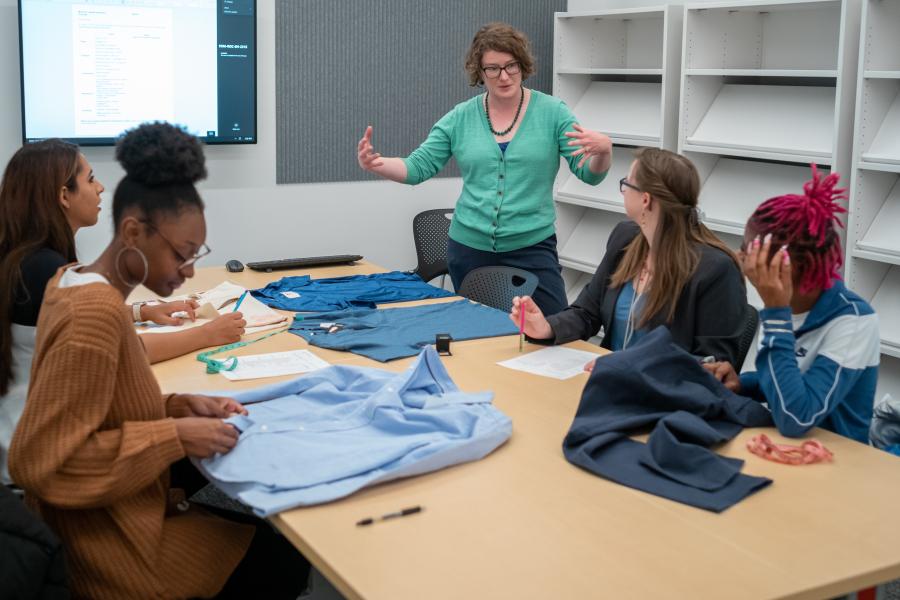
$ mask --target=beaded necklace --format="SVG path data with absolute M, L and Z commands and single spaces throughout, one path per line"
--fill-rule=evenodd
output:
M 524 88 L 520 87 L 521 94 L 517 109 L 513 121 L 507 129 L 501 132 L 494 130 L 489 112 L 488 100 L 489 92 L 485 92 L 485 98 L 484 102 L 486 115 L 490 131 L 497 136 L 503 136 L 509 133 L 513 128 L 518 120 L 524 99 Z

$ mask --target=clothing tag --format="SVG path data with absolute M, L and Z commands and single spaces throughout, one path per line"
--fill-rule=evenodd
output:
M 324 329 L 328 329 L 332 328 L 335 324 L 336 323 L 321 323 L 320 322 L 319 327 Z
M 283 294 L 282 295 L 290 299 L 295 299 L 300 297 L 300 294 L 294 291 L 284 291 L 279 293 Z

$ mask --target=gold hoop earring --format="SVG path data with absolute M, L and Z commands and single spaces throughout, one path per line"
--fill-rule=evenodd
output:
M 115 265 L 116 273 L 122 283 L 131 287 L 136 287 L 142 285 L 146 280 L 149 273 L 149 266 L 145 255 L 139 248 L 125 246 L 120 249 L 115 258 Z M 129 250 L 132 250 L 138 253 L 143 264 L 143 276 L 139 282 L 130 282 L 123 277 L 119 262 L 124 252 Z

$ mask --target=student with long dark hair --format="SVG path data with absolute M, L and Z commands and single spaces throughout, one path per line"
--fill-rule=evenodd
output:
M 525 333 L 532 338 L 547 340 L 559 344 L 578 339 L 587 339 L 604 329 L 603 347 L 615 350 L 626 348 L 655 326 L 668 325 L 675 342 L 693 354 L 735 362 L 743 329 L 747 303 L 744 282 L 734 253 L 701 222 L 697 205 L 701 183 L 695 166 L 684 156 L 656 148 L 642 148 L 637 151 L 628 175 L 619 182 L 629 220 L 616 226 L 608 240 L 606 253 L 594 276 L 572 305 L 563 311 L 545 318 L 538 306 L 527 297 L 515 299 L 511 317 L 517 324 L 523 304 L 525 308 Z
M 214 596 L 225 589 L 229 597 L 296 597 L 304 588 L 309 564 L 265 523 L 241 524 L 219 518 L 179 502 L 178 490 L 170 487 L 170 465 L 187 457 L 201 458 L 230 451 L 239 435 L 223 418 L 247 411 L 232 399 L 190 394 L 162 395 L 124 302 L 135 286 L 142 285 L 164 298 L 194 274 L 194 262 L 206 252 L 204 205 L 193 183 L 207 175 L 200 140 L 171 125 L 156 123 L 133 129 L 120 140 L 115 155 L 127 173 L 116 189 L 113 204 L 114 239 L 94 263 L 61 269 L 48 284 L 38 322 L 31 382 L 25 407 L 11 444 L 9 462 L 12 477 L 25 491 L 29 504 L 62 540 L 66 548 L 74 596 L 96 598 L 181 598 Z

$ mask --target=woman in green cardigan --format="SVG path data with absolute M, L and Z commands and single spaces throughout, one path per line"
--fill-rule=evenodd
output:
M 526 269 L 539 277 L 539 285 L 532 298 L 545 314 L 554 314 L 568 306 L 556 251 L 555 212 L 552 191 L 561 155 L 578 178 L 594 186 L 603 180 L 610 166 L 612 147 L 608 136 L 581 127 L 568 107 L 559 99 L 524 87 L 522 81 L 534 73 L 534 61 L 525 35 L 505 23 L 492 23 L 479 29 L 468 52 L 465 65 L 471 86 L 483 85 L 486 92 L 457 105 L 434 125 L 425 142 L 405 158 L 386 158 L 373 151 L 371 125 L 358 144 L 358 162 L 363 169 L 394 181 L 416 185 L 436 175 L 452 156 L 457 159 L 464 183 L 449 232 L 448 265 L 453 285 L 458 289 L 466 273 L 478 267 L 500 265 Z

